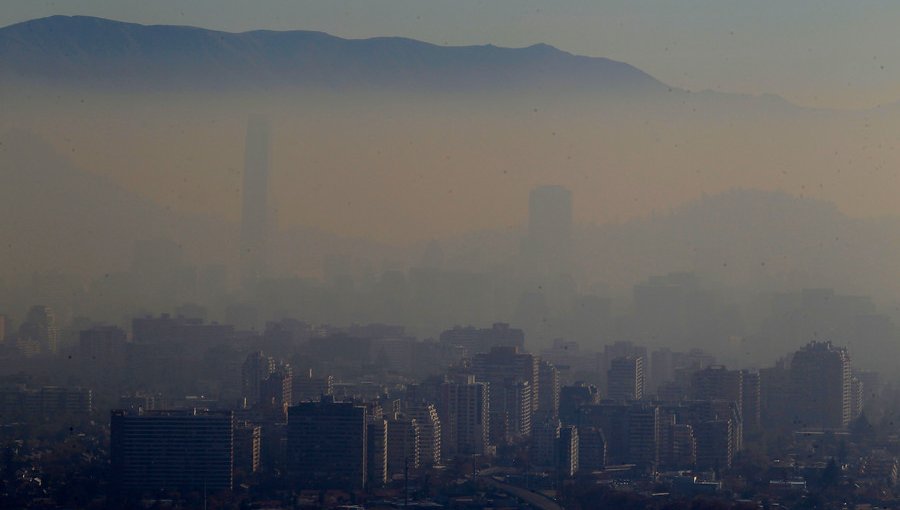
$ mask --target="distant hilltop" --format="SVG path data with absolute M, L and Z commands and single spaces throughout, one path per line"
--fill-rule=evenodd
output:
M 410 39 L 391 37 L 351 40 L 311 31 L 257 31 L 231 33 L 184 26 L 155 25 L 149 26 L 84 16 L 51 16 L 0 28 L 0 71 L 5 78 L 64 85 L 108 86 L 141 89 L 189 88 L 318 87 L 331 90 L 345 88 L 452 91 L 510 89 L 619 91 L 634 93 L 670 90 L 667 86 L 632 65 L 607 59 L 573 55 L 543 44 L 520 48 L 503 48 L 490 45 L 474 46 L 440 46 Z

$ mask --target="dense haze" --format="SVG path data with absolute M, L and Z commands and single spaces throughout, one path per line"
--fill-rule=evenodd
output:
M 34 283 L 34 273 L 67 274 L 67 282 L 88 290 L 106 275 L 131 270 L 138 240 L 171 239 L 184 249 L 185 264 L 227 266 L 231 289 L 235 284 L 246 119 L 265 113 L 271 125 L 270 201 L 272 221 L 270 276 L 322 277 L 325 259 L 338 257 L 347 271 L 377 277 L 383 271 L 419 266 L 428 242 L 439 241 L 446 270 L 496 275 L 515 267 L 527 215 L 527 195 L 536 185 L 557 184 L 573 190 L 576 258 L 575 289 L 615 297 L 615 310 L 626 310 L 634 283 L 673 271 L 695 271 L 707 285 L 733 292 L 795 291 L 809 287 L 833 287 L 839 292 L 872 296 L 890 314 L 898 291 L 897 149 L 894 105 L 860 112 L 799 108 L 777 97 L 686 91 L 668 86 L 626 63 L 576 56 L 542 45 L 519 49 L 435 46 L 404 39 L 343 40 L 312 32 L 230 34 L 183 27 L 146 27 L 91 18 L 55 17 L 3 28 L 0 35 L 6 102 L 0 121 L 3 217 L 3 281 L 18 292 Z M 462 314 L 419 331 L 427 334 L 473 319 Z
M 528 12 L 485 32 L 512 1 L 411 3 L 404 0 L 261 3 L 196 0 L 162 24 L 138 24 L 87 16 L 34 17 L 27 13 L 97 13 L 140 21 L 156 20 L 171 3 L 83 0 L 58 7 L 10 0 L 0 14 L 0 41 L 0 508 L 282 508 L 286 509 L 483 508 L 682 510 L 859 510 L 900 507 L 900 201 L 900 102 L 882 101 L 894 87 L 892 59 L 869 56 L 900 9 L 891 5 L 878 20 L 834 0 L 795 3 L 772 12 L 727 2 L 689 1 L 698 11 L 651 2 L 561 0 L 544 15 L 539 2 L 515 2 Z M 854 26 L 861 39 L 837 50 Z M 417 26 L 388 31 L 415 13 Z M 268 29 L 319 24 L 324 31 Z M 856 68 L 860 80 L 835 85 Z M 419 14 L 427 3 L 442 20 Z M 604 40 L 613 59 L 596 56 Z

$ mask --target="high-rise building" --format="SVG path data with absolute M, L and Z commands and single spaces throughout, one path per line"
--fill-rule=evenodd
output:
M 408 406 L 405 413 L 410 417 L 416 420 L 419 430 L 419 450 L 420 464 L 424 467 L 428 467 L 441 464 L 441 422 L 435 404 L 418 402 Z
M 693 424 L 692 426 L 696 439 L 696 468 L 701 469 L 707 469 L 722 470 L 730 468 L 733 459 L 734 451 L 733 445 L 734 439 L 734 432 L 731 421 L 726 419 L 715 419 L 717 420 L 704 421 Z
M 267 119 L 261 116 L 252 116 L 248 122 L 246 135 L 245 156 L 245 165 L 243 178 L 240 247 L 241 278 L 244 285 L 252 285 L 264 274 L 266 264 L 268 235 L 268 184 L 270 144 L 269 139 L 269 127 Z
M 558 418 L 552 415 L 542 414 L 543 418 L 537 421 L 534 425 L 531 441 L 530 463 L 535 466 L 544 467 L 556 466 L 558 459 L 558 451 L 560 436 L 561 424 Z
M 83 372 L 93 386 L 115 384 L 123 378 L 127 356 L 126 348 L 127 344 L 125 331 L 115 326 L 101 326 L 84 330 L 79 332 L 78 356 Z
M 370 417 L 367 427 L 367 482 L 369 487 L 379 487 L 388 482 L 387 447 L 388 443 L 387 428 L 387 421 L 384 417 L 379 415 Z
M 388 477 L 403 475 L 409 470 L 417 470 L 420 465 L 420 428 L 415 419 L 398 413 L 387 420 L 387 461 Z
M 692 373 L 691 379 L 691 398 L 700 401 L 725 401 L 734 403 L 739 417 L 732 425 L 733 431 L 737 437 L 737 444 L 741 445 L 743 441 L 744 419 L 743 415 L 744 403 L 744 371 L 730 370 L 720 365 L 713 365 Z
M 607 374 L 608 398 L 617 401 L 639 400 L 643 398 L 644 374 L 643 357 L 639 356 L 628 356 L 612 359 Z
M 580 382 L 570 386 L 563 386 L 560 390 L 560 402 L 559 413 L 560 417 L 564 423 L 569 424 L 575 423 L 579 415 L 579 409 L 584 406 L 597 404 L 600 400 L 600 396 L 598 390 L 595 386 Z
M 667 408 L 666 412 L 676 418 L 674 423 L 690 425 L 695 441 L 697 467 L 703 469 L 726 469 L 730 467 L 734 454 L 742 449 L 741 408 L 732 400 L 696 400 L 683 402 Z
M 790 367 L 790 382 L 793 392 L 795 416 L 795 424 L 800 428 L 826 428 L 835 429 L 844 428 L 849 424 L 851 416 L 851 368 L 849 356 L 845 348 L 833 346 L 831 342 L 814 342 L 806 345 L 794 354 Z
M 54 314 L 50 307 L 39 305 L 34 305 L 29 311 L 24 322 L 20 325 L 19 332 L 19 342 L 34 342 L 43 354 L 56 354 L 58 349 L 58 331 Z
M 660 425 L 659 408 L 654 405 L 644 405 L 640 403 L 635 403 L 629 406 L 627 417 L 628 453 L 629 462 L 646 469 L 655 469 L 659 461 Z
M 660 465 L 662 469 L 670 470 L 691 469 L 696 463 L 697 446 L 692 426 L 684 423 L 677 423 L 674 416 L 668 416 L 665 423 L 661 425 L 660 444 Z
M 579 435 L 578 430 L 574 425 L 565 426 L 560 429 L 557 451 L 558 459 L 558 467 L 560 475 L 564 477 L 571 477 L 575 476 L 579 469 L 579 457 L 580 453 L 579 442 Z
M 850 421 L 854 420 L 859 417 L 863 410 L 864 394 L 865 387 L 862 381 L 856 376 L 851 376 L 850 401 Z
M 348 402 L 335 402 L 332 397 L 326 397 L 318 402 L 302 402 L 288 409 L 287 451 L 287 467 L 289 475 L 299 483 L 307 487 L 361 489 L 365 484 L 367 476 L 367 409 Z
M 531 419 L 534 412 L 539 409 L 539 360 L 535 356 L 521 351 L 516 347 L 493 347 L 489 353 L 478 354 L 472 358 L 471 369 L 477 380 L 490 383 L 490 412 L 494 414 L 505 413 L 510 425 L 510 435 L 521 436 L 530 436 Z
M 293 386 L 292 390 L 292 394 L 294 402 L 309 401 L 316 401 L 325 395 L 332 395 L 334 390 L 334 377 L 330 375 L 326 375 L 321 377 L 315 377 L 311 368 L 293 376 L 292 381 Z
M 234 418 L 230 411 L 212 412 L 192 409 L 173 411 L 148 411 L 133 413 L 122 410 L 111 411 L 111 469 L 114 484 L 121 490 L 172 490 L 211 491 L 228 490 L 232 487 L 233 465 Z
M 606 465 L 607 451 L 607 445 L 605 436 L 601 428 L 594 427 L 581 427 L 579 430 L 579 468 L 586 471 L 598 471 L 604 469 Z
M 742 414 L 744 433 L 748 434 L 757 432 L 760 427 L 761 405 L 760 373 L 747 370 L 742 370 Z
M 457 375 L 440 385 L 440 395 L 437 408 L 441 424 L 441 443 L 444 457 L 452 457 L 456 455 L 484 454 L 489 446 L 490 418 L 490 388 L 488 384 L 476 381 L 474 375 Z
M 524 330 L 510 327 L 508 323 L 494 323 L 491 328 L 457 327 L 442 332 L 440 336 L 440 342 L 446 345 L 462 347 L 470 357 L 480 353 L 486 353 L 496 346 L 500 346 L 524 348 Z
M 292 373 L 289 365 L 286 364 L 279 367 L 260 383 L 259 388 L 259 403 L 266 408 L 277 411 L 283 414 L 286 406 L 292 405 Z
M 260 351 L 249 353 L 242 366 L 241 380 L 242 388 L 242 396 L 245 398 L 248 405 L 254 405 L 260 401 L 262 384 L 271 375 L 276 371 L 276 364 L 274 359 L 266 355 Z
M 774 366 L 759 369 L 760 393 L 760 420 L 768 428 L 790 429 L 794 428 L 793 421 L 794 414 L 792 388 L 790 380 L 789 362 L 783 358 Z
M 261 427 L 248 423 L 235 424 L 234 433 L 234 466 L 236 471 L 241 471 L 246 474 L 250 474 L 255 473 L 260 470 L 261 464 Z
M 79 332 L 79 340 L 78 351 L 80 359 L 84 362 L 108 365 L 119 365 L 124 363 L 127 336 L 124 330 L 114 326 L 98 326 Z
M 695 400 L 726 400 L 734 402 L 742 408 L 743 383 L 742 372 L 735 370 L 729 370 L 720 365 L 714 365 L 693 373 L 691 379 L 691 398 Z
M 612 464 L 621 464 L 632 463 L 643 469 L 652 469 L 658 464 L 660 448 L 660 433 L 661 415 L 659 407 L 650 403 L 637 401 L 627 402 L 606 400 L 594 405 L 581 407 L 578 427 L 583 430 L 592 427 L 603 431 L 608 462 Z
M 538 394 L 539 406 L 540 411 L 555 416 L 559 416 L 560 396 L 560 392 L 559 371 L 550 363 L 542 359 L 539 364 L 539 377 L 540 385 Z

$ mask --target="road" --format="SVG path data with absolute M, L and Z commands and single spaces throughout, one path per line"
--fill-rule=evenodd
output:
M 564 508 L 552 500 L 541 494 L 533 492 L 523 488 L 500 482 L 491 477 L 481 477 L 487 483 L 531 505 L 536 508 L 543 510 L 564 510 Z

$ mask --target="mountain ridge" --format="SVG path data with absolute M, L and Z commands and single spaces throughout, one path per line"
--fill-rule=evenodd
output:
M 84 84 L 104 84 L 136 86 L 151 84 L 162 87 L 193 86 L 241 87 L 249 84 L 326 87 L 387 87 L 403 89 L 424 87 L 435 89 L 511 87 L 568 88 L 593 87 L 623 91 L 646 90 L 660 91 L 669 88 L 648 74 L 628 64 L 604 58 L 574 55 L 542 43 L 520 48 L 505 48 L 492 45 L 444 46 L 402 37 L 378 37 L 363 39 L 346 39 L 320 32 L 299 30 L 285 31 L 257 30 L 235 33 L 178 25 L 144 25 L 84 16 L 52 16 L 0 27 L 0 62 L 5 74 L 27 80 L 66 80 Z

